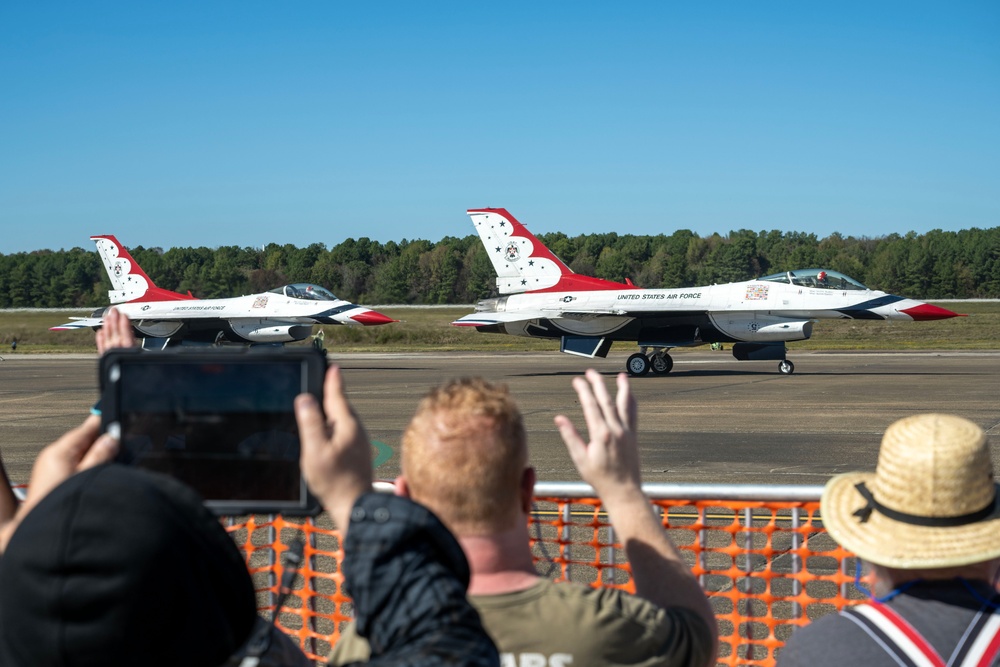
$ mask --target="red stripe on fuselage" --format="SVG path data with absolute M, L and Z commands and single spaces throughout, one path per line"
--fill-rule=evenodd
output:
M 142 296 L 132 300 L 130 303 L 143 302 L 153 302 L 183 300 L 197 300 L 197 298 L 190 295 L 171 291 L 156 287 L 150 287 Z

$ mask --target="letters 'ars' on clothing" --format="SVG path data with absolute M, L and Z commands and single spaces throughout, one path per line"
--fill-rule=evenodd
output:
M 501 652 L 501 667 L 572 667 L 627 665 L 638 667 L 645 665 L 702 665 L 707 663 L 713 649 L 710 631 L 703 620 L 692 611 L 679 608 L 662 609 L 644 599 L 613 589 L 585 587 L 577 584 L 541 580 L 530 588 L 513 593 L 469 597 L 481 616 L 483 624 Z M 368 659 L 367 643 L 357 635 L 352 624 L 345 628 L 331 655 L 329 665 L 340 665 Z
M 891 599 L 886 604 L 913 626 L 928 643 L 947 661 L 979 612 L 984 609 L 987 613 L 993 610 L 982 602 L 993 595 L 990 585 L 984 582 L 969 582 L 976 594 L 972 594 L 959 580 L 922 582 Z M 777 654 L 777 667 L 841 667 L 845 665 L 863 665 L 873 667 L 898 667 L 901 663 L 896 660 L 860 626 L 842 614 L 831 614 L 794 631 L 785 646 Z

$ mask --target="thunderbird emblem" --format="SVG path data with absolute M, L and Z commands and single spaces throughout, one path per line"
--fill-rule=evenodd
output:
M 517 261 L 520 257 L 520 252 L 518 246 L 516 242 L 512 242 L 507 245 L 505 252 L 505 256 L 508 261 L 512 262 Z

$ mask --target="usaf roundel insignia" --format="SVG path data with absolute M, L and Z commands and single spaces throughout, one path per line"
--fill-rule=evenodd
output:
M 505 255 L 506 259 L 511 262 L 516 261 L 520 258 L 520 253 L 517 242 L 511 242 L 506 246 Z

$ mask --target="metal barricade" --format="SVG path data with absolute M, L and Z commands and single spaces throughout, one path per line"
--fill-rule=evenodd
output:
M 818 509 L 822 486 L 649 484 L 642 487 L 661 514 L 663 525 L 709 596 L 720 631 L 719 665 L 774 665 L 775 654 L 796 627 L 863 598 L 853 585 L 854 556 L 841 548 L 824 531 Z M 275 568 L 286 545 L 298 536 L 305 536 L 305 561 L 279 624 L 317 660 L 326 656 L 352 612 L 350 600 L 342 590 L 340 538 L 324 514 L 314 520 L 294 521 L 276 517 L 250 517 L 227 526 L 246 556 L 258 590 L 258 604 L 262 610 L 273 607 L 280 575 Z M 532 550 L 539 573 L 555 580 L 633 590 L 627 558 L 592 488 L 584 483 L 540 483 L 535 486 L 535 507 L 531 517 Z

